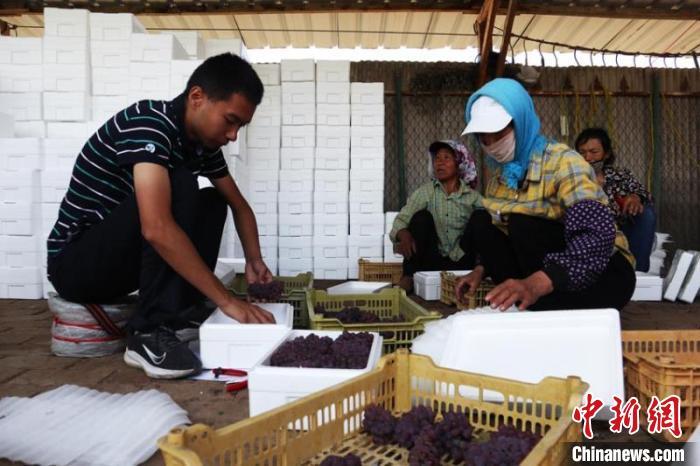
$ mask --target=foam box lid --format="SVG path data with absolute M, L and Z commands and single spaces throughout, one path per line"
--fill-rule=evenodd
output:
M 378 282 L 356 281 L 349 281 L 330 287 L 326 290 L 329 295 L 362 294 L 367 293 L 374 293 L 379 291 L 382 289 L 391 287 L 391 283 L 387 282 Z
M 446 346 L 439 363 L 442 367 L 500 377 L 533 383 L 537 383 L 547 376 L 564 377 L 577 376 L 590 385 L 589 393 L 600 399 L 608 406 L 613 402 L 613 395 L 624 399 L 624 384 L 622 360 L 620 317 L 616 309 L 589 309 L 534 312 L 521 312 L 456 316 L 450 328 Z M 612 415 L 609 409 L 599 411 L 601 418 Z M 499 401 L 498 395 L 494 398 L 488 401 Z
M 200 335 L 211 330 L 219 330 L 221 329 L 229 331 L 240 332 L 242 337 L 254 339 L 262 332 L 268 331 L 272 332 L 276 331 L 280 331 L 284 332 L 284 328 L 291 328 L 293 320 L 293 308 L 288 303 L 258 303 L 257 305 L 262 308 L 273 314 L 276 324 L 242 324 L 227 315 L 217 308 L 204 323 L 200 326 Z
M 641 272 L 636 272 L 636 288 L 640 288 L 661 287 L 663 283 L 663 279 L 659 276 L 645 273 Z
M 422 271 L 414 273 L 414 279 L 415 281 L 424 285 L 439 286 L 441 283 L 441 278 L 440 271 Z

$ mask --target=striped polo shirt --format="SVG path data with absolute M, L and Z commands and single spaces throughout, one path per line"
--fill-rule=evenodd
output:
M 171 171 L 184 165 L 196 176 L 205 176 L 212 179 L 222 177 L 229 173 L 221 149 L 211 151 L 188 140 L 184 127 L 185 93 L 170 101 L 142 100 L 115 114 L 90 137 L 78 155 L 74 165 L 68 189 L 59 207 L 59 215 L 47 241 L 48 258 L 59 253 L 65 245 L 75 240 L 90 227 L 100 222 L 125 200 L 134 193 L 133 164 L 144 162 L 159 164 Z

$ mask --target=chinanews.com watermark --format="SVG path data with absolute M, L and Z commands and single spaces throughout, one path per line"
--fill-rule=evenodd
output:
M 699 457 L 690 458 L 691 451 L 682 449 L 682 444 L 666 444 L 650 442 L 642 443 L 611 443 L 596 444 L 576 443 L 569 444 L 569 464 L 606 465 L 643 464 L 690 465 L 700 461 Z M 678 396 L 673 395 L 663 399 L 653 396 L 645 412 L 647 433 L 655 434 L 669 433 L 678 440 L 682 435 L 680 409 L 681 401 Z M 615 395 L 610 409 L 613 415 L 609 422 L 609 430 L 614 433 L 628 432 L 631 436 L 640 431 L 641 405 L 635 396 L 624 402 Z M 604 406 L 603 401 L 587 394 L 581 406 L 574 409 L 572 416 L 573 421 L 582 424 L 582 432 L 586 439 L 593 439 L 592 420 Z

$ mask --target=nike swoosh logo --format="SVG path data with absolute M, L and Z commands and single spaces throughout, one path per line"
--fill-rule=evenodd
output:
M 142 346 L 145 351 L 154 364 L 159 365 L 163 362 L 167 355 L 167 353 L 163 353 L 162 355 L 156 355 L 152 352 L 146 346 L 142 344 Z

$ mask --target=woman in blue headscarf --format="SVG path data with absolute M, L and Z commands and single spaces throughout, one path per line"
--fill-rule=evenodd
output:
M 593 169 L 579 154 L 565 145 L 548 139 L 540 133 L 540 123 L 531 98 L 523 87 L 514 80 L 501 78 L 489 82 L 472 95 L 466 106 L 465 117 L 467 124 L 463 134 L 474 134 L 486 156 L 492 175 L 487 185 L 483 202 L 484 210 L 474 212 L 468 227 L 469 240 L 476 252 L 478 264 L 471 273 L 458 281 L 456 291 L 458 296 L 474 292 L 483 278 L 489 275 L 497 285 L 486 297 L 492 307 L 504 310 L 515 304 L 521 309 L 575 309 L 612 307 L 621 309 L 629 300 L 635 288 L 634 258 L 607 205 L 607 197 L 597 183 Z
M 451 270 L 472 269 L 474 261 L 474 255 L 470 246 L 464 242 L 464 232 L 472 212 L 481 205 L 481 195 L 474 189 L 477 181 L 476 166 L 470 152 L 461 142 L 452 140 L 433 142 L 428 148 L 430 181 L 426 182 L 413 192 L 395 219 L 390 234 L 396 252 L 404 256 L 403 273 L 399 286 L 410 292 L 413 288 L 413 274 L 418 271 Z

